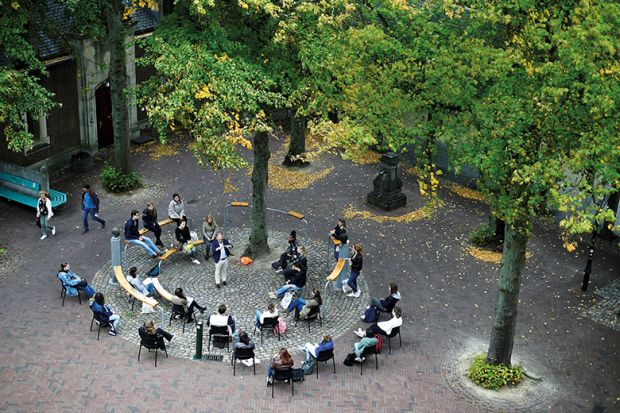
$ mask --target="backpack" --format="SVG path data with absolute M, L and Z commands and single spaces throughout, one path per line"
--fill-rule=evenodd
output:
M 315 365 L 315 363 L 313 359 L 307 359 L 302 363 L 301 370 L 302 368 L 304 374 L 307 375 L 309 375 L 313 373 Z
M 284 320 L 283 317 L 279 317 L 278 321 L 278 325 L 274 327 L 274 332 L 276 333 L 283 334 L 285 333 L 287 328 Z
M 376 307 L 372 306 L 370 306 L 370 307 L 366 309 L 364 316 L 363 322 L 368 323 L 375 323 L 378 319 L 378 313 Z
M 281 301 L 281 307 L 284 309 L 288 309 L 288 308 L 291 303 L 293 297 L 294 291 L 287 291 Z
M 355 353 L 349 353 L 345 358 L 343 362 L 344 365 L 349 366 L 353 366 L 356 357 Z
M 375 347 L 375 350 L 377 354 L 379 354 L 381 353 L 381 349 L 383 342 L 383 336 L 382 338 L 381 334 L 378 334 L 374 337 L 377 339 L 377 343 Z
M 295 382 L 300 382 L 305 380 L 303 368 L 298 368 L 298 369 L 294 369 L 292 370 L 293 374 L 292 380 Z
M 158 264 L 156 264 L 147 272 L 146 276 L 149 277 L 156 277 L 160 275 L 160 268 Z

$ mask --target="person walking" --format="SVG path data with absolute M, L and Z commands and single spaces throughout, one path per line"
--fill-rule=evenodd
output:
M 215 265 L 215 277 L 216 287 L 220 289 L 220 284 L 227 285 L 226 280 L 227 274 L 228 260 L 227 258 L 232 255 L 230 251 L 233 247 L 223 236 L 221 232 L 218 232 L 212 246 L 213 246 L 213 257 Z
M 134 244 L 140 246 L 146 250 L 148 254 L 155 258 L 162 254 L 162 253 L 153 242 L 147 237 L 140 235 L 139 230 L 139 220 L 140 212 L 137 210 L 132 210 L 130 219 L 126 222 L 124 230 L 125 239 L 129 242 Z
M 37 211 L 36 215 L 41 231 L 41 240 L 47 239 L 48 230 L 55 236 L 56 230 L 55 226 L 50 226 L 49 221 L 54 214 L 53 213 L 51 202 L 49 195 L 46 191 L 40 191 L 40 196 L 37 203 Z
M 92 219 L 100 223 L 102 229 L 105 228 L 105 221 L 99 217 L 99 210 L 100 202 L 97 193 L 93 190 L 89 184 L 84 184 L 82 191 L 82 216 L 84 229 L 82 233 L 83 234 L 89 231 L 88 215 L 90 215 Z
M 353 249 L 353 254 L 349 260 L 350 262 L 350 275 L 346 283 L 342 285 L 343 292 L 348 293 L 347 296 L 356 298 L 360 296 L 361 291 L 358 287 L 357 283 L 357 279 L 361 272 L 363 264 L 362 249 L 361 243 L 355 243 Z
M 160 237 L 161 237 L 162 230 L 157 220 L 157 210 L 155 207 L 153 201 L 147 203 L 147 206 L 144 210 L 142 214 L 143 226 L 154 234 L 156 238 L 155 244 L 160 247 L 165 247 Z

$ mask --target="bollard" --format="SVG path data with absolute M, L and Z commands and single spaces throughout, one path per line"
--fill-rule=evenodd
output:
M 201 360 L 202 358 L 203 325 L 203 321 L 199 321 L 197 324 L 196 329 L 196 352 L 194 356 L 193 357 L 194 360 Z
M 113 285 L 119 285 L 116 280 L 114 272 L 114 266 L 121 266 L 121 258 L 120 235 L 120 230 L 116 227 L 112 229 L 112 237 L 110 241 L 111 251 L 111 258 L 112 272 L 108 281 L 108 284 Z

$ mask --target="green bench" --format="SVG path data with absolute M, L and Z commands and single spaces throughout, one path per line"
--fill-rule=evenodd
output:
M 0 197 L 32 207 L 36 209 L 39 196 L 38 192 L 40 191 L 41 187 L 40 183 L 4 172 L 0 172 Z M 64 193 L 50 189 L 49 192 L 52 208 L 56 208 L 66 203 L 67 199 L 67 195 Z M 13 187 L 23 188 L 32 192 L 31 194 L 14 189 Z M 10 186 L 5 185 L 10 183 Z

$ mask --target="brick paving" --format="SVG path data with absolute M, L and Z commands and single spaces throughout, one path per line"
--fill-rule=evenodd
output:
M 620 412 L 620 356 L 618 352 L 620 333 L 581 315 L 593 296 L 575 294 L 585 262 L 585 250 L 573 255 L 563 250 L 554 224 L 540 223 L 528 246 L 533 253 L 525 268 L 515 341 L 514 360 L 523 360 L 549 384 L 550 391 L 539 390 L 528 400 L 509 405 L 496 397 L 483 398 L 455 382 L 456 360 L 469 343 L 487 343 L 497 288 L 498 266 L 477 261 L 461 248 L 469 232 L 486 220 L 487 208 L 481 203 L 460 198 L 451 192 L 442 192 L 445 203 L 430 220 L 394 224 L 355 219 L 348 221 L 351 240 L 365 245 L 364 275 L 370 295 L 384 295 L 391 280 L 400 283 L 405 324 L 402 329 L 403 348 L 380 355 L 378 371 L 370 361 L 360 378 L 358 367 L 349 368 L 340 363 L 356 339 L 350 328 L 336 340 L 337 375 L 332 374 L 329 366 L 321 368 L 319 381 L 312 375 L 296 386 L 294 398 L 286 386 L 278 384 L 274 401 L 265 385 L 264 364 L 258 367 L 256 377 L 243 365 L 234 378 L 229 363 L 190 360 L 172 356 L 154 368 L 150 355 L 137 363 L 137 345 L 120 337 L 102 336 L 100 341 L 88 330 L 91 316 L 86 305 L 69 298 L 61 308 L 56 272 L 61 261 L 69 261 L 76 272 L 90 279 L 109 261 L 109 231 L 94 226 L 88 234 L 80 235 L 79 190 L 84 182 L 96 183 L 93 170 L 90 175 L 65 174 L 54 182 L 54 188 L 70 193 L 68 205 L 53 217 L 59 233 L 40 242 L 32 211 L 0 200 L 0 245 L 9 245 L 23 257 L 16 270 L 0 278 L 0 411 L 21 412 L 115 412 L 175 409 L 210 412 L 250 409 L 256 411 L 319 409 L 335 411 L 438 412 L 592 412 Z M 153 162 L 142 154 L 133 155 L 133 164 L 161 186 L 161 197 L 155 198 L 162 212 L 174 191 L 193 201 L 186 209 L 189 216 L 197 219 L 209 211 L 223 222 L 224 206 L 233 199 L 250 201 L 250 182 L 244 171 L 231 175 L 239 193 L 224 193 L 223 174 L 198 168 L 190 153 L 185 152 Z M 272 207 L 297 210 L 307 215 L 309 223 L 305 237 L 319 241 L 349 203 L 359 210 L 367 208 L 363 202 L 376 172 L 376 165 L 357 166 L 335 158 L 333 174 L 303 191 L 268 191 L 267 202 Z M 620 259 L 616 248 L 595 257 L 591 289 L 602 288 L 619 277 Z M 131 203 L 111 207 L 104 196 L 101 207 L 109 227 L 123 224 L 131 209 L 145 206 Z M 411 204 L 393 216 L 417 209 L 422 203 L 415 191 L 415 178 L 404 176 L 403 181 Z M 267 216 L 270 230 L 285 233 L 299 225 L 277 214 Z M 249 210 L 236 210 L 230 214 L 231 227 L 248 227 Z M 177 259 L 165 266 L 194 265 Z M 294 352 L 297 365 L 302 353 Z

